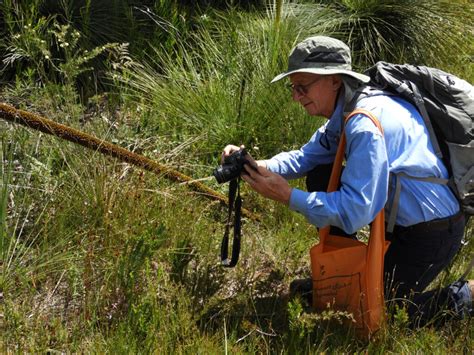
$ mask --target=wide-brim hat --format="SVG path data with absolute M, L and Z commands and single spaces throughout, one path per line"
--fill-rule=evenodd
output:
M 365 83 L 370 82 L 370 77 L 363 74 L 352 71 L 351 62 L 351 56 L 349 47 L 341 41 L 330 37 L 322 36 L 314 36 L 306 39 L 295 46 L 290 54 L 288 64 L 288 70 L 276 76 L 271 82 L 272 83 L 282 79 L 294 73 L 309 73 L 323 75 L 340 74 L 347 75 Z

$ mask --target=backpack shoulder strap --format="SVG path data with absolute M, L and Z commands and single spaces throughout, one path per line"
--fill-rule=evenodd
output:
M 435 153 L 438 158 L 442 160 L 443 156 L 433 127 L 428 114 L 424 101 L 418 88 L 413 82 L 409 82 L 414 95 L 414 102 L 423 120 L 428 131 L 431 143 L 433 147 Z M 433 86 L 433 79 L 431 74 L 426 68 L 425 72 L 427 73 L 423 78 L 430 83 L 429 87 Z

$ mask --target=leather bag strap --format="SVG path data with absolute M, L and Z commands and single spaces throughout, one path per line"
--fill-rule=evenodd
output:
M 342 169 L 342 164 L 344 157 L 346 141 L 345 133 L 343 129 L 332 169 L 327 191 L 328 193 L 336 191 L 338 187 L 340 180 Z M 356 115 L 361 114 L 369 118 L 376 126 L 380 131 L 383 135 L 383 129 L 378 119 L 369 111 L 362 109 L 356 109 L 349 114 L 345 119 L 345 125 L 353 117 Z M 325 227 L 320 229 L 320 243 L 324 243 L 326 238 L 329 234 L 330 226 Z M 384 220 L 383 207 L 382 210 L 377 214 L 376 218 Z M 381 227 L 380 220 L 375 223 L 375 219 L 372 225 L 377 225 L 379 229 Z M 382 237 L 385 238 L 384 233 L 382 233 Z M 371 241 L 369 239 L 369 246 Z

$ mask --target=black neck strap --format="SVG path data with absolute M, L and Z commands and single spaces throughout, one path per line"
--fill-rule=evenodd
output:
M 221 245 L 221 262 L 224 267 L 233 267 L 237 264 L 240 252 L 241 232 L 241 206 L 242 204 L 240 194 L 240 176 L 239 178 L 231 180 L 229 186 L 229 201 L 228 216 L 223 239 Z M 228 257 L 229 237 L 230 227 L 232 223 L 231 220 L 233 210 L 234 210 L 233 236 L 232 255 L 230 260 Z

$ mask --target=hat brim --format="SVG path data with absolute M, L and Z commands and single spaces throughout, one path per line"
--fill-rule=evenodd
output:
M 350 70 L 340 69 L 307 68 L 299 69 L 279 74 L 270 82 L 273 83 L 282 79 L 292 74 L 297 73 L 307 73 L 323 75 L 341 74 L 350 76 L 364 83 L 368 83 L 370 81 L 370 77 L 366 75 L 354 72 Z

